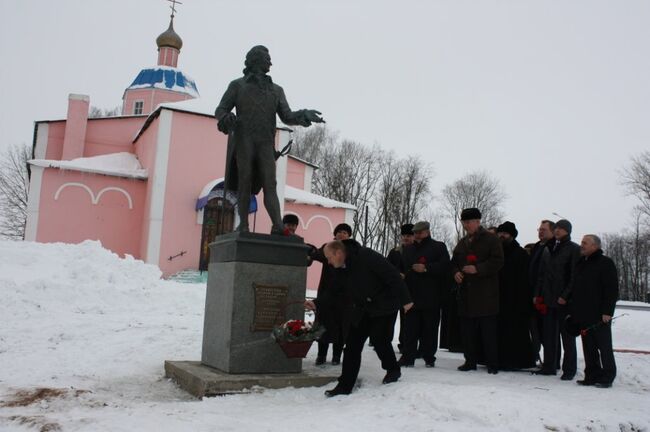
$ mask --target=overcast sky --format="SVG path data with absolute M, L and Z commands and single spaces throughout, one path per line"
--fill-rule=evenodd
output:
M 577 1 L 505 0 L 384 1 L 378 0 L 241 0 L 237 1 L 181 0 L 174 26 L 184 42 L 178 67 L 195 79 L 201 95 L 217 104 L 229 81 L 241 75 L 245 52 L 256 43 L 270 48 L 273 64 L 272 79 L 284 87 L 292 108 L 318 108 L 340 136 L 391 149 L 404 156 L 414 154 L 434 164 L 434 190 L 473 170 L 487 170 L 502 182 L 509 197 L 504 208 L 507 218 L 517 224 L 522 244 L 534 240 L 539 219 L 563 215 L 573 222 L 576 241 L 584 233 L 618 232 L 630 224 L 634 199 L 625 196 L 618 174 L 630 157 L 650 147 L 650 0 Z M 123 92 L 142 68 L 156 64 L 155 37 L 167 28 L 170 10 L 164 0 L 0 0 L 3 18 L 0 35 L 2 105 L 0 109 L 0 149 L 14 143 L 32 143 L 33 121 L 65 117 L 68 93 L 89 94 L 92 105 L 107 109 L 120 105 Z

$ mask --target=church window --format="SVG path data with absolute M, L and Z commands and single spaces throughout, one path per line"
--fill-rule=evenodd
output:
M 143 114 L 143 108 L 144 102 L 141 100 L 139 100 L 134 102 L 134 107 L 133 114 L 135 115 L 139 115 Z

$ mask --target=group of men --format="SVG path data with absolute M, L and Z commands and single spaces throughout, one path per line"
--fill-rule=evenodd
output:
M 305 302 L 329 331 L 319 342 L 317 364 L 325 364 L 329 342 L 334 346 L 333 364 L 339 364 L 343 352 L 341 375 L 337 386 L 325 392 L 327 396 L 349 394 L 353 389 L 359 370 L 364 343 L 369 339 L 386 373 L 382 383 L 396 382 L 400 377 L 402 367 L 411 368 L 420 357 L 428 368 L 435 367 L 441 312 L 447 306 L 445 293 L 452 292 L 451 313 L 459 321 L 464 361 L 457 369 L 464 372 L 476 370 L 478 365 L 485 365 L 489 374 L 496 374 L 501 370 L 527 370 L 540 375 L 555 375 L 561 366 L 561 380 L 574 380 L 577 367 L 575 337 L 581 336 L 585 361 L 585 376 L 578 384 L 610 388 L 617 373 L 612 347 L 611 321 L 618 296 L 618 277 L 613 261 L 602 254 L 600 239 L 594 235 L 585 235 L 580 246 L 571 241 L 571 223 L 566 220 L 542 222 L 538 230 L 539 242 L 524 248 L 517 242 L 517 228 L 512 222 L 505 222 L 491 231 L 481 226 L 481 211 L 475 208 L 462 210 L 460 217 L 466 235 L 458 243 L 450 256 L 444 243 L 431 238 L 430 223 L 424 221 L 401 226 L 401 243 L 386 258 L 352 239 L 352 227 L 342 223 L 334 229 L 334 240 L 310 251 L 310 261 L 320 261 L 323 265 L 317 299 Z M 399 350 L 402 356 L 397 360 L 392 344 L 394 328 L 398 312 L 400 316 Z M 539 357 L 540 345 L 544 347 L 541 368 L 533 370 Z

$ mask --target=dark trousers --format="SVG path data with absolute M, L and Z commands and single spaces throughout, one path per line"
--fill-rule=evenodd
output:
M 361 363 L 362 352 L 365 342 L 369 338 L 379 359 L 380 359 L 382 368 L 387 371 L 394 370 L 399 368 L 393 349 L 391 341 L 392 328 L 396 319 L 396 312 L 391 314 L 377 317 L 370 317 L 366 313 L 355 327 L 354 323 L 350 328 L 348 336 L 346 340 L 342 365 L 342 373 L 338 380 L 339 382 L 338 387 L 346 391 L 351 391 L 357 379 Z
M 461 317 L 461 328 L 465 361 L 471 365 L 477 365 L 479 353 L 481 348 L 484 355 L 486 365 L 491 368 L 498 368 L 497 315 L 482 317 Z
M 566 316 L 565 307 L 555 308 L 549 307 L 542 320 L 543 328 L 542 332 L 544 352 L 543 367 L 544 370 L 555 373 L 556 369 L 556 365 L 560 356 L 560 338 L 562 345 L 563 352 L 562 367 L 563 373 L 569 375 L 575 375 L 577 368 L 577 357 L 575 337 L 567 333 L 564 321 Z
M 438 332 L 440 320 L 440 309 L 436 308 L 431 310 L 421 310 L 414 308 L 404 315 L 404 338 L 403 355 L 404 361 L 411 363 L 414 361 L 419 351 L 423 359 L 428 362 L 437 360 L 435 356 L 437 351 L 438 339 Z
M 328 353 L 329 343 L 330 345 L 329 339 L 321 338 L 318 342 L 318 352 L 317 356 L 320 357 L 326 358 Z M 336 343 L 332 343 L 333 347 L 333 351 L 332 360 L 340 360 L 343 349 L 343 343 L 337 342 Z
M 542 344 L 542 319 L 538 313 L 534 312 L 530 319 L 530 326 L 529 328 L 531 339 L 534 356 L 536 362 L 540 357 L 540 352 Z
M 616 367 L 612 345 L 612 340 L 611 325 L 603 325 L 590 330 L 582 338 L 582 343 L 585 362 L 585 380 L 595 382 L 612 383 L 616 376 Z

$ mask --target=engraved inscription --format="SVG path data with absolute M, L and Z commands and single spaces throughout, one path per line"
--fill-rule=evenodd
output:
M 251 331 L 271 331 L 275 325 L 278 325 L 284 322 L 284 308 L 286 304 L 288 289 L 288 285 L 270 285 L 253 283 L 255 295 L 255 306 L 253 323 L 251 327 Z

